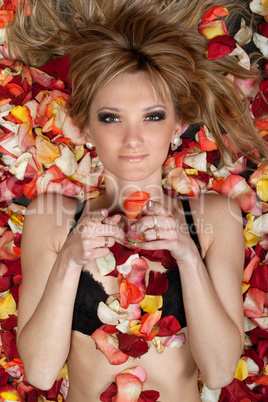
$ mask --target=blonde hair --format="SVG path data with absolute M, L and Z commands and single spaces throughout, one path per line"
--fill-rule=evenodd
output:
M 146 71 L 157 94 L 162 98 L 170 94 L 177 114 L 182 124 L 205 123 L 213 134 L 220 150 L 223 160 L 231 154 L 223 138 L 223 134 L 228 134 L 231 145 L 236 152 L 256 161 L 256 151 L 261 157 L 268 158 L 268 151 L 249 115 L 247 101 L 232 81 L 226 78 L 227 73 L 242 79 L 258 79 L 260 75 L 256 64 L 249 70 L 239 66 L 236 59 L 228 56 L 217 60 L 206 60 L 205 53 L 207 40 L 198 33 L 197 27 L 205 10 L 220 3 L 213 1 L 192 0 L 190 4 L 187 0 L 172 1 L 138 0 L 65 1 L 39 0 L 33 2 L 31 16 L 26 19 L 22 11 L 18 13 L 17 19 L 10 27 L 8 33 L 9 50 L 14 53 L 19 49 L 21 58 L 25 63 L 37 65 L 66 53 L 69 57 L 70 65 L 70 80 L 72 84 L 72 93 L 69 105 L 69 113 L 75 123 L 82 131 L 86 129 L 89 121 L 90 106 L 97 92 L 119 74 Z M 241 1 L 223 2 L 232 14 L 228 25 L 231 27 L 241 7 Z

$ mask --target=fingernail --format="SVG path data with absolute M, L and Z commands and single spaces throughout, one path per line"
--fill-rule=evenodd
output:
M 150 199 L 147 203 L 148 208 L 149 207 L 152 207 L 153 205 L 153 201 L 151 200 Z
M 106 216 L 106 209 L 102 209 L 101 212 L 102 215 L 105 216 Z

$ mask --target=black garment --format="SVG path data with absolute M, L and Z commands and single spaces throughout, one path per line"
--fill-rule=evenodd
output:
M 72 329 L 84 333 L 82 334 L 90 335 L 103 324 L 99 319 L 97 315 L 97 310 L 98 306 L 101 301 L 105 302 L 109 296 L 105 291 L 101 283 L 97 282 L 88 271 L 82 271 L 81 274 L 75 302 L 73 317 Z M 186 326 L 186 320 L 183 301 L 180 277 L 178 268 L 173 270 L 167 269 L 166 272 L 169 283 L 168 291 L 163 296 L 162 318 L 168 315 L 174 315 L 180 323 L 182 328 Z M 184 211 L 189 232 L 200 253 L 200 246 L 190 208 L 189 202 L 187 199 L 182 201 Z M 73 230 L 82 214 L 84 208 L 84 204 L 78 203 L 78 204 L 75 216 L 75 222 L 71 230 Z

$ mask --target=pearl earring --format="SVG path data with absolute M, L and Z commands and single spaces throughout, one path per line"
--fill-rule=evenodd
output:
M 93 144 L 89 142 L 88 143 L 87 141 L 86 146 L 89 150 L 92 150 L 93 146 Z
M 171 144 L 171 150 L 174 151 L 178 148 L 179 144 L 180 146 L 182 142 L 180 137 L 176 137 Z

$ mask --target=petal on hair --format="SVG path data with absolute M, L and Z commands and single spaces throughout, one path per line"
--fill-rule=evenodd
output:
M 12 21 L 14 17 L 14 11 L 12 10 L 0 10 L 0 29 L 4 28 L 9 25 Z
M 65 86 L 63 81 L 59 80 L 40 70 L 34 67 L 30 67 L 30 71 L 33 78 L 37 83 L 46 88 L 50 88 L 53 86 L 54 89 L 63 89 L 64 87 Z
M 202 18 L 202 22 L 211 21 L 217 18 L 229 15 L 228 9 L 220 6 L 216 6 L 212 8 L 211 8 L 205 12 Z
M 259 25 L 259 30 L 262 35 L 266 37 L 268 37 L 268 22 L 264 21 Z M 268 10 L 267 13 L 268 15 Z
M 226 36 L 218 36 L 208 41 L 206 56 L 209 60 L 220 58 L 225 56 L 231 53 L 236 47 L 236 43 L 234 39 L 229 37 L 230 36 L 224 35 Z
M 214 21 L 209 21 L 202 24 L 198 27 L 198 31 L 201 35 L 206 37 L 209 40 L 219 36 L 224 36 L 224 35 L 228 36 L 228 32 L 226 28 L 225 22 L 222 20 L 218 20 Z
M 256 13 L 257 14 L 265 16 L 267 13 L 268 6 L 267 4 L 267 0 L 252 0 L 249 5 L 252 12 Z
M 261 52 L 265 58 L 268 58 L 268 38 L 255 32 L 253 35 L 253 41 L 255 45 Z
M 212 136 L 212 135 L 207 128 L 208 127 L 202 126 L 199 131 L 196 135 L 196 139 L 202 151 L 212 151 L 218 149 L 217 145 Z

